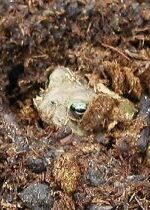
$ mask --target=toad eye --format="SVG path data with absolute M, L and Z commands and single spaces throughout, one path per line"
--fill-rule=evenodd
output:
M 74 114 L 79 117 L 81 117 L 84 113 L 86 111 L 87 105 L 85 102 L 75 102 L 73 103 L 72 103 L 70 107 L 70 111 Z

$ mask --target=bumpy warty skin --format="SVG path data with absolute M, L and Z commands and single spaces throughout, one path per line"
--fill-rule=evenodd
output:
M 80 125 L 79 120 L 74 118 L 71 114 L 70 111 L 70 107 L 72 103 L 77 102 L 83 102 L 87 104 L 93 99 L 96 95 L 94 91 L 88 87 L 88 85 L 84 79 L 82 79 L 74 73 L 72 72 L 67 68 L 59 66 L 52 72 L 49 79 L 49 83 L 47 89 L 41 91 L 40 96 L 38 96 L 34 99 L 34 103 L 37 109 L 40 114 L 42 120 L 49 124 L 53 124 L 58 126 L 65 126 L 65 125 L 69 126 L 72 130 L 72 131 L 81 135 L 85 132 L 80 128 Z
M 58 127 L 67 126 L 71 128 L 73 132 L 81 136 L 86 134 L 86 133 L 95 129 L 94 125 L 99 128 L 107 116 L 108 122 L 106 127 L 110 130 L 119 122 L 123 123 L 127 121 L 132 119 L 136 110 L 133 103 L 126 99 L 121 97 L 113 91 L 109 90 L 106 86 L 101 83 L 97 84 L 98 93 L 96 93 L 93 89 L 89 87 L 87 81 L 82 77 L 76 73 L 72 72 L 69 68 L 59 66 L 52 72 L 49 78 L 49 83 L 46 89 L 41 91 L 39 96 L 34 99 L 34 103 L 39 113 L 42 120 L 48 124 L 52 124 Z M 81 116 L 78 110 L 79 107 L 86 107 L 85 112 L 81 112 Z M 110 103 L 112 100 L 112 106 L 108 113 L 106 104 Z M 76 108 L 78 109 L 72 110 L 71 107 Z M 93 103 L 94 101 L 98 101 L 98 103 Z M 104 97 L 106 102 L 104 104 Z M 92 121 L 95 124 L 91 124 Z

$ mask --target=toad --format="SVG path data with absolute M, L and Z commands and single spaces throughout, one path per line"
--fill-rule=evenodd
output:
M 86 80 L 82 77 L 76 73 L 72 72 L 69 68 L 59 66 L 51 73 L 49 79 L 49 83 L 46 89 L 41 91 L 39 96 L 34 99 L 34 103 L 40 115 L 41 119 L 45 122 L 49 124 L 53 124 L 58 127 L 69 126 L 72 130 L 72 132 L 82 136 L 87 134 L 87 132 L 102 128 L 111 129 L 119 122 L 125 122 L 131 120 L 136 110 L 133 104 L 127 99 L 122 98 L 102 84 L 99 84 L 98 92 L 95 92 L 94 89 L 90 88 Z

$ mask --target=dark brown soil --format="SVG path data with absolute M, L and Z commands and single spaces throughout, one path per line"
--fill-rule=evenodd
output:
M 34 209 L 71 210 L 130 209 L 146 210 L 150 209 L 150 141 L 150 48 L 150 1 L 134 0 L 38 0 L 20 0 L 16 1 L 0 0 L 0 122 L 0 209 Z M 54 129 L 43 122 L 34 108 L 32 99 L 39 93 L 40 88 L 44 88 L 49 74 L 57 65 L 63 65 L 81 73 L 89 82 L 91 86 L 100 81 L 120 95 L 129 99 L 136 105 L 138 112 L 130 125 L 119 125 L 113 132 L 97 131 L 86 138 L 82 138 L 71 133 L 69 128 Z

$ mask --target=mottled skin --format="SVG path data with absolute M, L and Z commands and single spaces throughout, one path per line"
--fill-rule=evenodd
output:
M 88 87 L 86 80 L 82 78 L 78 75 L 72 72 L 70 69 L 60 66 L 55 69 L 51 74 L 49 79 L 49 83 L 47 89 L 41 91 L 40 96 L 38 96 L 34 99 L 34 103 L 40 115 L 42 120 L 49 124 L 53 124 L 59 127 L 68 125 L 71 128 L 73 132 L 83 136 L 86 132 L 94 130 L 94 126 L 96 125 L 96 128 L 101 126 L 103 121 L 105 120 L 106 115 L 109 115 L 107 120 L 110 121 L 109 116 L 111 116 L 111 120 L 116 121 L 121 120 L 116 116 L 122 115 L 121 121 L 125 121 L 132 118 L 135 111 L 133 105 L 127 99 L 123 99 L 118 95 L 108 89 L 107 87 L 100 83 L 97 85 L 98 93 L 97 93 L 92 89 Z M 83 107 L 85 103 L 88 110 L 79 115 L 78 112 L 71 111 L 72 104 L 78 107 Z M 108 114 L 106 103 L 102 103 L 104 102 L 103 97 L 107 103 L 113 102 Z M 92 110 L 96 110 L 93 112 L 97 114 L 95 119 L 93 113 L 91 117 Z M 95 99 L 98 101 L 98 104 L 92 103 Z M 109 121 L 107 125 L 109 126 Z M 80 105 L 78 106 L 78 102 Z
M 66 125 L 70 127 L 73 131 L 74 132 L 79 134 L 80 135 L 84 134 L 84 131 L 81 129 L 80 124 L 80 119 L 76 118 L 70 111 L 70 107 L 73 103 L 80 102 L 88 104 L 93 98 L 96 94 L 93 90 L 89 88 L 85 80 L 82 79 L 67 68 L 63 67 L 57 67 L 52 73 L 50 76 L 49 80 L 49 84 L 47 89 L 41 92 L 40 96 L 37 96 L 34 100 L 34 102 L 39 112 L 41 117 L 46 123 L 50 124 L 50 123 L 54 124 L 58 126 L 64 126 Z

